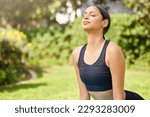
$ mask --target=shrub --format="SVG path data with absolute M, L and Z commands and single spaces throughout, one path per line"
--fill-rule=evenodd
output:
M 73 23 L 76 23 L 73 25 L 71 25 L 65 28 L 63 27 L 51 27 L 47 29 L 36 29 L 39 31 L 35 33 L 35 29 L 31 30 L 30 29 L 30 33 L 35 36 L 32 37 L 31 34 L 27 34 L 28 35 L 31 37 L 32 46 L 29 55 L 29 59 L 31 64 L 43 66 L 49 66 L 55 64 L 66 64 L 70 62 L 71 62 L 71 54 L 73 49 L 78 46 L 82 44 L 85 40 L 85 32 L 84 34 L 79 25 L 79 24 L 79 20 Z M 29 32 L 28 30 L 24 32 Z M 78 31 L 80 31 L 80 35 L 79 33 Z M 45 32 L 42 31 L 45 30 Z
M 27 72 L 27 70 L 25 66 L 29 63 L 27 61 L 30 43 L 27 42 L 26 35 L 24 33 L 14 29 L 10 28 L 4 29 L 6 28 L 0 28 L 0 85 L 5 84 L 7 84 L 21 80 L 27 78 L 25 77 Z
M 144 56 L 150 49 L 150 39 L 147 38 L 148 32 L 148 30 L 143 27 L 140 23 L 138 23 L 135 15 L 123 14 L 114 14 L 111 16 L 112 22 L 111 28 L 109 32 L 108 34 L 107 32 L 107 37 L 118 43 L 118 45 L 120 45 L 124 53 L 126 58 L 127 64 L 129 66 L 135 63 L 135 62 L 140 56 Z M 144 57 L 143 60 L 145 60 Z
M 135 70 L 138 71 L 142 70 L 143 71 L 150 72 L 150 53 L 146 52 L 148 53 L 142 55 L 137 59 L 133 65 L 130 65 L 130 68 Z

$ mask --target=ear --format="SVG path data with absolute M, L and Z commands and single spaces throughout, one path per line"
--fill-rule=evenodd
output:
M 104 28 L 107 27 L 108 23 L 109 23 L 108 19 L 106 19 L 102 21 L 102 25 Z

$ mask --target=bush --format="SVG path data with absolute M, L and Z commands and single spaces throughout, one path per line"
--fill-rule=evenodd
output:
M 130 68 L 135 70 L 138 71 L 142 70 L 143 71 L 149 72 L 150 70 L 150 53 L 146 52 L 148 53 L 142 55 L 137 59 L 133 65 L 130 65 Z
M 60 59 L 60 55 L 61 51 L 65 51 L 65 49 L 63 45 L 64 44 L 66 44 L 64 40 L 65 36 L 64 34 L 63 36 L 63 29 L 61 28 L 56 30 L 52 28 L 50 28 L 44 31 L 46 32 L 42 33 L 41 34 L 41 30 L 45 30 L 43 29 L 42 29 L 37 32 L 36 33 L 35 37 L 33 37 L 31 38 L 32 46 L 29 54 L 29 58 L 30 64 L 34 65 L 45 66 L 49 66 L 49 65 L 61 63 L 59 59 Z M 33 31 L 32 29 L 31 32 Z M 65 59 L 67 59 L 66 57 Z
M 29 63 L 27 61 L 30 43 L 27 42 L 26 35 L 24 33 L 14 29 L 10 28 L 4 29 L 5 28 L 0 28 L 0 85 L 7 84 L 21 80 L 27 78 L 25 77 L 27 72 L 27 70 L 25 66 Z
M 138 23 L 135 15 L 123 14 L 114 14 L 111 16 L 112 22 L 112 24 L 110 30 L 107 34 L 107 37 L 114 41 L 118 43 L 122 49 L 124 53 L 126 58 L 127 64 L 129 66 L 135 63 L 135 62 L 140 56 L 144 56 L 145 53 L 146 55 L 149 49 L 150 51 L 150 39 L 147 38 L 148 32 L 148 30 L 143 27 L 140 23 Z M 143 57 L 143 61 L 147 61 L 145 60 Z
M 60 65 L 69 63 L 72 61 L 71 58 L 71 54 L 73 49 L 78 46 L 85 42 L 85 33 L 84 33 L 79 25 L 79 20 L 80 22 L 79 18 L 75 23 L 65 28 L 61 27 L 57 27 L 57 28 L 52 27 L 46 30 L 44 29 L 36 29 L 39 31 L 35 33 L 35 29 L 28 31 L 24 31 L 32 33 L 32 35 L 36 35 L 33 37 L 32 38 L 31 34 L 26 34 L 29 35 L 31 38 L 32 45 L 31 50 L 29 56 L 30 60 L 29 58 L 31 64 L 43 66 L 49 66 L 54 64 L 58 64 Z M 42 31 L 45 30 L 45 32 Z M 79 33 L 80 30 L 80 35 Z

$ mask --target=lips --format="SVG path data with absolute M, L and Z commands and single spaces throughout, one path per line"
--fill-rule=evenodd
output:
M 83 21 L 84 26 L 85 25 L 91 23 L 88 21 Z

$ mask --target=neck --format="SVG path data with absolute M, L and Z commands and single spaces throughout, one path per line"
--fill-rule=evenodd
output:
M 98 33 L 95 32 L 93 33 L 88 33 L 88 48 L 92 49 L 96 48 L 100 48 L 98 47 L 103 44 L 104 40 L 102 33 L 96 32 Z

